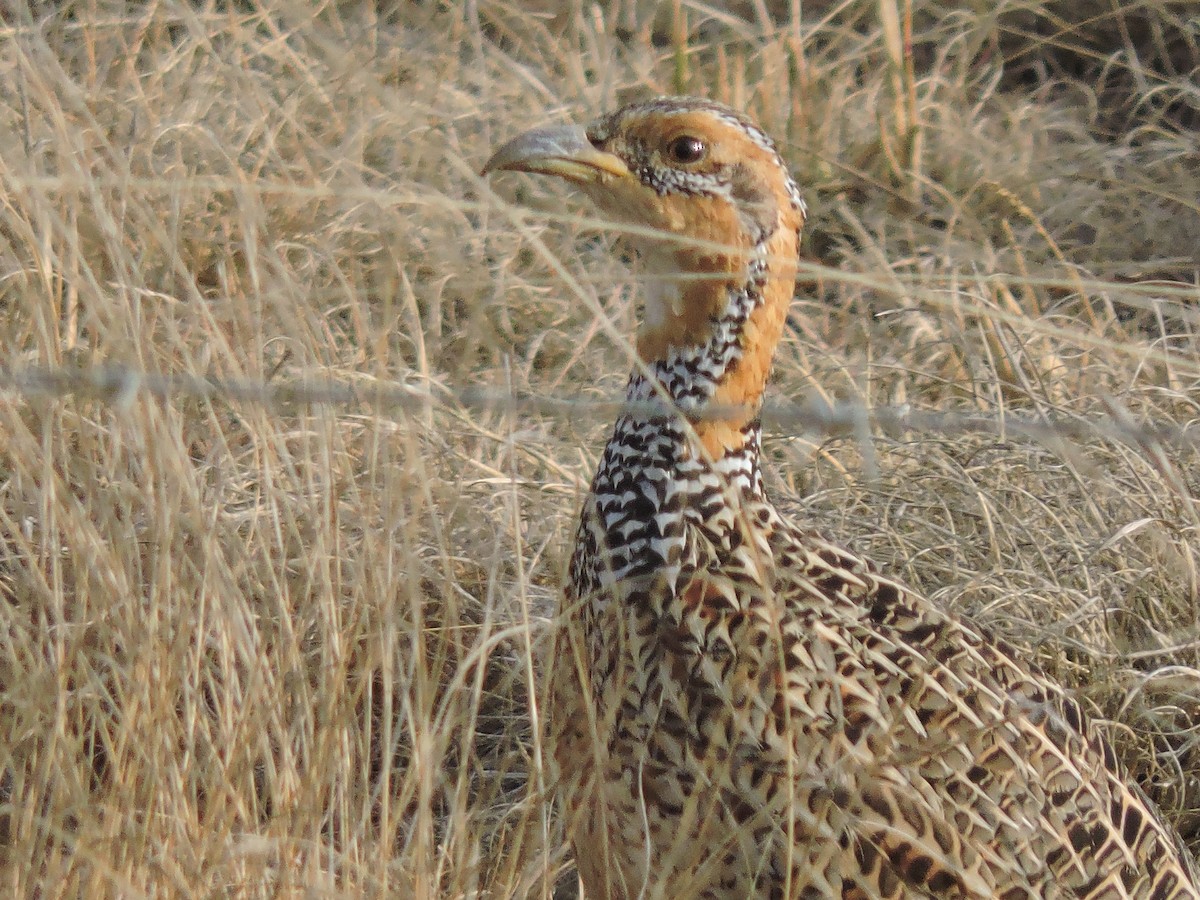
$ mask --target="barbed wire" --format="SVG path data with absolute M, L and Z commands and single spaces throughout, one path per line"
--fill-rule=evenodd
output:
M 280 411 L 312 406 L 365 407 L 380 415 L 396 418 L 426 413 L 433 408 L 466 408 L 496 412 L 571 417 L 586 413 L 611 419 L 621 413 L 668 414 L 678 413 L 661 400 L 636 403 L 587 399 L 580 397 L 554 398 L 487 387 L 450 388 L 441 384 L 307 379 L 261 381 L 142 371 L 127 366 L 43 367 L 0 368 L 0 387 L 25 399 L 78 396 L 126 410 L 142 395 L 165 400 L 184 398 L 254 404 Z M 762 419 L 767 431 L 805 432 L 830 438 L 852 437 L 868 441 L 875 430 L 897 439 L 906 433 L 987 434 L 1006 439 L 1021 437 L 1052 447 L 1102 438 L 1144 448 L 1162 446 L 1184 449 L 1200 449 L 1200 419 L 1185 424 L 1138 419 L 1114 398 L 1102 398 L 1108 413 L 1092 417 L 1046 413 L 1035 416 L 1007 412 L 990 414 L 914 408 L 909 404 L 878 406 L 810 398 L 802 402 L 770 401 L 763 406 Z M 743 407 L 711 405 L 686 414 L 693 421 L 731 417 L 746 411 Z

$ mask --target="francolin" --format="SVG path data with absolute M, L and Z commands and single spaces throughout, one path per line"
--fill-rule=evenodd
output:
M 781 514 L 765 494 L 760 459 L 759 407 L 794 290 L 805 204 L 772 140 L 746 116 L 707 99 L 661 98 L 624 107 L 586 127 L 549 127 L 525 133 L 499 148 L 484 168 L 556 175 L 577 185 L 606 215 L 630 226 L 647 282 L 627 406 L 615 424 L 581 514 L 547 689 L 549 739 L 562 809 L 587 900 L 654 898 L 1199 898 L 1196 870 L 1177 836 L 1122 768 L 1075 698 L 1004 642 L 878 572 L 873 564 Z

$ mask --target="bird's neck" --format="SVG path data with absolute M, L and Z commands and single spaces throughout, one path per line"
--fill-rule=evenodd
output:
M 716 465 L 726 456 L 758 452 L 757 429 L 748 427 L 757 421 L 762 399 L 795 286 L 799 233 L 798 228 L 782 228 L 745 249 L 718 253 L 686 248 L 656 255 L 643 253 L 647 278 L 642 325 L 636 342 L 643 365 L 629 379 L 628 400 L 643 407 L 657 399 L 669 402 L 691 422 L 695 455 Z
M 627 405 L 604 452 L 593 485 L 593 506 L 587 510 L 576 557 L 576 584 L 582 587 L 678 567 L 690 552 L 687 535 L 697 529 L 705 534 L 706 546 L 736 548 L 741 542 L 731 533 L 751 508 L 769 507 L 761 477 L 759 411 L 774 352 L 794 289 L 796 232 L 746 253 L 737 278 L 688 278 L 677 283 L 691 294 L 683 304 L 671 304 L 671 295 L 651 287 L 638 347 L 643 362 L 629 379 Z M 710 311 L 703 318 L 695 314 L 699 307 Z

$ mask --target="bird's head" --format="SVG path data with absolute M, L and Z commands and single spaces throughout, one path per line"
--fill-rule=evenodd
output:
M 628 105 L 588 125 L 543 127 L 526 132 L 500 147 L 484 166 L 483 173 L 505 170 L 554 175 L 578 185 L 609 218 L 638 227 L 625 236 L 638 249 L 647 283 L 643 320 L 638 333 L 638 353 L 648 365 L 707 343 L 738 291 L 757 290 L 762 300 L 739 338 L 743 345 L 740 367 L 722 379 L 729 402 L 757 404 L 793 291 L 804 205 L 786 166 L 769 137 L 747 117 L 719 103 L 695 98 L 666 97 Z
M 586 126 L 571 125 L 538 128 L 518 136 L 496 151 L 482 171 L 510 170 L 555 175 L 578 184 L 604 212 L 620 220 L 695 243 L 704 241 L 743 248 L 760 242 L 781 228 L 798 228 L 803 219 L 803 202 L 770 138 L 743 115 L 724 105 L 696 98 L 668 97 L 626 106 Z

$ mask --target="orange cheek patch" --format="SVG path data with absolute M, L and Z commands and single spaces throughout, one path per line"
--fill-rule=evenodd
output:
M 763 392 L 770 373 L 774 352 L 780 338 L 794 291 L 795 263 L 775 264 L 772 277 L 764 287 L 763 301 L 743 326 L 741 341 L 743 356 L 726 374 L 715 391 L 713 403 L 718 406 L 744 407 L 745 411 L 729 418 L 718 420 L 702 420 L 696 423 L 695 430 L 710 458 L 716 459 L 742 446 L 741 429 L 757 415 Z M 779 260 L 795 259 L 797 248 L 796 232 L 783 231 L 773 240 L 768 249 L 773 258 Z
M 723 200 L 698 198 L 690 196 L 668 195 L 657 200 L 656 218 L 664 229 L 687 239 L 668 254 L 674 261 L 674 272 L 656 272 L 655 276 L 669 278 L 678 273 L 679 298 L 653 328 L 645 327 L 638 334 L 639 355 L 647 362 L 663 357 L 673 348 L 704 344 L 711 336 L 712 321 L 719 316 L 727 301 L 728 291 L 744 279 L 747 266 L 747 241 L 736 212 Z
M 725 276 L 723 269 L 716 269 L 711 276 L 678 282 L 679 298 L 672 301 L 661 324 L 654 328 L 644 327 L 639 331 L 637 344 L 640 356 L 647 362 L 666 356 L 672 348 L 701 345 L 711 337 L 712 321 L 720 314 L 733 279 Z
M 749 264 L 749 239 L 734 207 L 724 200 L 675 195 L 653 198 L 654 216 L 659 226 L 690 241 L 664 254 L 674 262 L 673 271 L 653 273 L 669 282 L 678 273 L 677 296 L 664 290 L 651 326 L 645 325 L 638 331 L 637 344 L 639 355 L 647 364 L 666 357 L 675 349 L 703 345 L 712 337 L 712 326 L 729 301 L 729 292 L 745 281 Z M 742 408 L 746 411 L 717 420 L 699 420 L 694 426 L 704 452 L 714 460 L 742 447 L 742 428 L 756 416 L 794 290 L 799 223 L 786 213 L 780 227 L 767 246 L 770 276 L 763 288 L 763 301 L 744 325 L 741 340 L 743 355 L 719 383 L 713 399 L 715 405 Z

